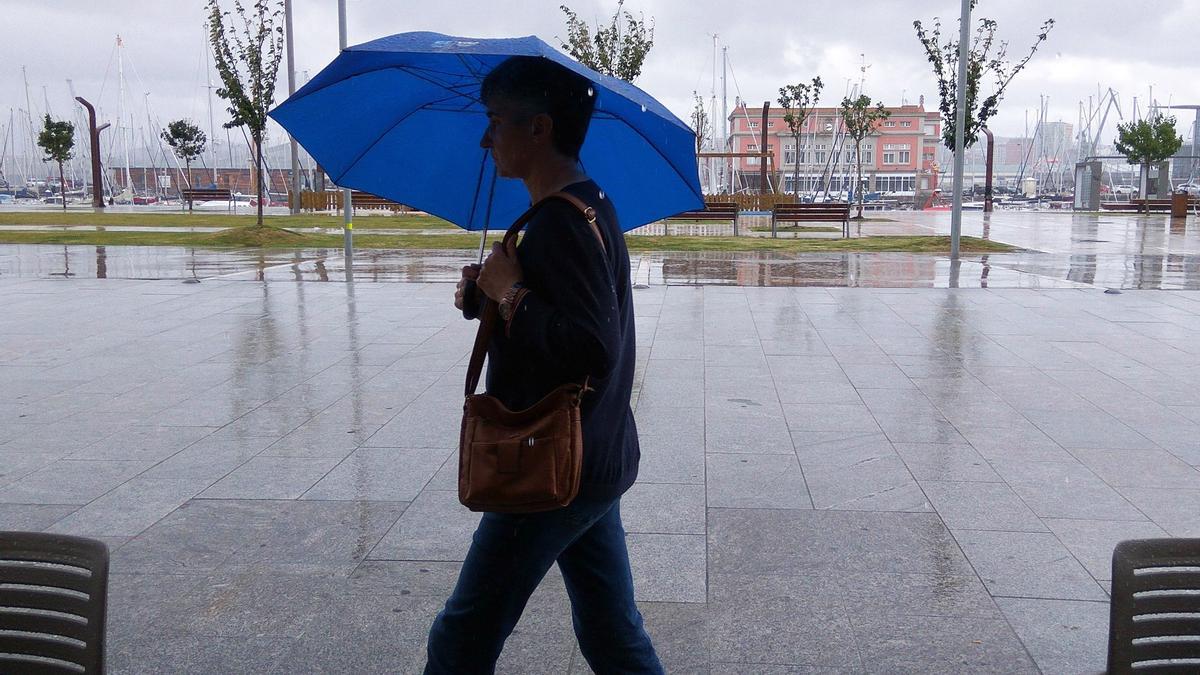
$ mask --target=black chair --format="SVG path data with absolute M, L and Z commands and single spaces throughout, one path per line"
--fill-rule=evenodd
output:
M 104 542 L 78 537 L 30 532 L 0 532 L 0 673 L 18 673 L 34 675 L 44 673 L 103 673 L 105 622 L 109 553 Z
M 1200 673 L 1200 539 L 1146 539 L 1120 542 L 1114 550 L 1112 566 L 1112 586 L 1108 662 L 1108 673 Z

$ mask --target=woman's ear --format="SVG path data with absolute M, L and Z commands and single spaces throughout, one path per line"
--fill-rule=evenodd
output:
M 534 115 L 531 121 L 532 128 L 531 131 L 536 142 L 541 143 L 543 142 L 548 143 L 552 141 L 553 131 L 553 119 L 546 113 L 539 113 Z

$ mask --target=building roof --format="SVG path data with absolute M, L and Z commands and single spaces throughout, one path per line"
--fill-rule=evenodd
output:
M 900 106 L 885 106 L 885 109 L 891 112 L 893 116 L 900 116 L 909 115 L 922 116 L 928 119 L 940 119 L 940 111 L 926 111 L 923 104 L 909 104 Z M 747 116 L 754 118 L 761 118 L 762 112 L 762 106 L 751 107 L 743 105 L 734 107 L 730 114 L 730 121 L 736 117 Z M 840 114 L 840 107 L 818 107 L 813 109 L 812 114 L 821 115 Z M 769 117 L 777 116 L 782 117 L 785 113 L 785 109 L 780 106 L 772 105 L 767 113 Z

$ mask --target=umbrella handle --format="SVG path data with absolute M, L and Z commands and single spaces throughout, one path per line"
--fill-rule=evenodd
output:
M 478 290 L 476 282 L 472 280 L 465 280 L 463 291 L 463 307 L 462 312 L 465 319 L 472 320 L 478 318 L 482 313 L 484 305 L 487 301 L 486 297 L 478 302 L 476 301 Z

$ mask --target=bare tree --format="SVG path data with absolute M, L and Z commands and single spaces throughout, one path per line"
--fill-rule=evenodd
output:
M 981 130 L 996 113 L 1005 90 L 1015 77 L 1027 64 L 1047 37 L 1055 22 L 1051 17 L 1044 21 L 1028 54 L 1018 62 L 1012 63 L 1007 59 L 1008 41 L 996 41 L 997 21 L 981 16 L 970 47 L 967 74 L 966 122 L 964 133 L 964 148 L 971 147 L 975 142 Z M 942 43 L 940 18 L 935 17 L 931 28 L 927 30 L 919 19 L 912 23 L 938 81 L 939 107 L 943 120 L 943 143 L 953 152 L 957 110 L 957 82 L 959 51 L 959 42 L 951 37 Z M 980 87 L 985 74 L 990 74 L 993 79 L 992 93 L 980 100 Z M 971 0 L 973 11 L 980 0 Z
M 223 85 L 216 93 L 228 102 L 231 119 L 223 126 L 230 128 L 245 126 L 253 146 L 257 181 L 257 226 L 263 226 L 263 159 L 262 150 L 267 121 L 267 113 L 274 102 L 274 92 L 284 44 L 283 26 L 279 24 L 283 12 L 281 0 L 255 0 L 248 13 L 240 0 L 234 0 L 234 8 L 241 24 L 239 32 L 227 32 L 226 17 L 233 18 L 230 12 L 222 11 L 218 0 L 208 0 L 208 29 L 216 67 Z
M 860 94 L 856 99 L 844 98 L 841 103 L 840 113 L 846 128 L 847 135 L 854 139 L 855 147 L 856 180 L 855 189 L 858 208 L 856 218 L 863 219 L 862 159 L 861 143 L 874 130 L 879 122 L 889 117 L 890 113 L 881 102 L 873 103 L 870 97 Z
M 820 77 L 814 77 L 809 84 L 802 83 L 789 85 L 780 88 L 778 101 L 785 111 L 784 120 L 794 140 L 793 192 L 799 196 L 799 176 L 801 153 L 800 143 L 805 121 L 816 107 L 823 87 L 823 83 Z

